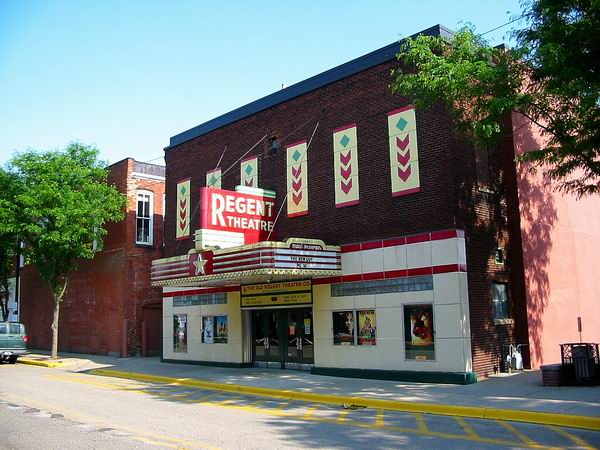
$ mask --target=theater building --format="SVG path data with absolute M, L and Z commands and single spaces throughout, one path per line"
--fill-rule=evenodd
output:
M 468 383 L 501 368 L 502 347 L 512 343 L 531 344 L 529 296 L 525 274 L 519 196 L 520 182 L 514 161 L 517 145 L 511 121 L 507 119 L 506 136 L 499 147 L 484 153 L 462 138 L 444 109 L 416 110 L 405 97 L 390 93 L 390 72 L 396 65 L 397 42 L 244 106 L 172 137 L 165 151 L 166 173 L 165 258 L 152 261 L 151 280 L 163 293 L 163 361 L 239 367 L 251 366 L 310 370 L 314 373 L 402 380 Z M 423 32 L 437 35 L 449 33 L 438 25 Z M 531 348 L 525 344 L 522 356 L 529 365 Z

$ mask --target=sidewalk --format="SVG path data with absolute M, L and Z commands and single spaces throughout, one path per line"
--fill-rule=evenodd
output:
M 124 358 L 90 355 L 61 354 L 63 363 L 52 369 L 76 372 L 105 369 L 122 373 L 96 371 L 98 375 L 117 376 L 133 378 L 139 373 L 148 381 L 178 382 L 182 384 L 199 385 L 216 383 L 213 388 L 265 395 L 290 395 L 295 392 L 298 398 L 317 401 L 322 398 L 324 402 L 355 403 L 360 401 L 384 408 L 392 402 L 399 402 L 425 408 L 422 412 L 436 413 L 436 408 L 443 414 L 470 416 L 468 411 L 486 411 L 483 417 L 505 418 L 542 423 L 552 415 L 565 417 L 570 416 L 572 421 L 589 424 L 583 428 L 600 429 L 600 386 L 590 387 L 543 387 L 540 371 L 533 371 L 492 377 L 469 385 L 443 385 L 331 377 L 315 375 L 305 372 L 254 368 L 234 369 L 181 364 L 161 363 L 159 357 L 143 358 Z M 31 354 L 28 359 L 45 360 L 47 355 Z M 581 416 L 580 420 L 571 416 Z M 530 413 L 543 413 L 535 416 Z M 461 414 L 461 409 L 468 412 Z

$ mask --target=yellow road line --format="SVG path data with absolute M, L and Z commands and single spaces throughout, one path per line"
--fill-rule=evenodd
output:
M 384 419 L 384 410 L 380 409 L 378 409 L 376 415 L 375 426 L 380 427 L 381 427 L 385 426 Z
M 214 402 L 205 400 L 222 394 L 222 392 L 215 392 L 199 399 L 191 400 L 185 400 L 191 403 L 199 403 L 209 406 L 238 409 L 261 414 L 269 414 L 278 416 L 293 417 L 303 420 L 354 426 L 364 428 L 379 428 L 384 430 L 423 435 L 447 439 L 486 443 L 507 446 L 518 446 L 526 448 L 548 448 L 537 443 L 504 421 L 497 420 L 502 426 L 520 438 L 521 442 L 498 439 L 484 438 L 477 435 L 474 431 L 470 433 L 464 428 L 467 434 L 457 434 L 429 431 L 422 414 L 414 413 L 417 424 L 417 429 L 383 425 L 383 410 L 378 410 L 375 423 L 368 423 L 349 420 L 332 419 L 314 416 L 314 412 L 319 408 L 313 404 L 304 414 L 299 414 L 282 410 L 290 402 L 284 402 L 274 408 L 261 408 L 256 406 L 231 404 L 232 400 L 226 400 L 222 402 Z M 88 380 L 72 379 L 68 377 L 62 377 L 61 380 L 99 386 L 119 390 L 125 390 L 126 388 L 116 385 Z M 129 392 L 145 393 L 144 390 L 130 391 Z M 155 392 L 149 391 L 149 395 L 157 395 Z M 194 443 L 184 442 L 189 445 Z M 469 424 L 464 424 L 469 428 Z M 580 439 L 574 436 L 575 439 Z
M 522 442 L 530 446 L 533 446 L 538 444 L 533 440 L 520 431 L 515 428 L 514 426 L 507 422 L 503 421 L 497 421 L 500 425 L 518 437 L 521 441 Z
M 307 411 L 302 415 L 302 419 L 305 420 L 311 419 L 311 418 L 316 410 L 319 409 L 315 406 L 312 406 L 307 409 Z
M 557 433 L 570 440 L 580 447 L 586 450 L 595 450 L 595 448 L 582 439 L 562 429 L 555 426 L 548 426 L 548 428 Z
M 468 436 L 475 440 L 479 440 L 481 438 L 480 437 L 470 425 L 461 417 L 454 417 L 455 420 L 466 433 Z
M 418 427 L 419 432 L 426 433 L 428 432 L 428 429 L 423 417 L 421 414 L 416 413 L 414 416 L 416 420 Z
M 336 421 L 341 423 L 347 421 L 348 419 L 347 417 L 350 411 L 348 410 L 341 410 L 337 419 L 338 420 Z

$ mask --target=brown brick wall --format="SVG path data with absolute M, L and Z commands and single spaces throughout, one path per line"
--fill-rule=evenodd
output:
M 510 255 L 503 183 L 503 163 L 498 152 L 491 160 L 496 176 L 494 193 L 480 192 L 476 182 L 474 147 L 459 137 L 448 115 L 440 108 L 417 112 L 417 123 L 421 192 L 402 197 L 391 197 L 388 148 L 387 112 L 407 104 L 406 98 L 389 93 L 390 69 L 396 64 L 388 62 L 241 120 L 168 150 L 166 154 L 167 168 L 167 202 L 165 256 L 185 254 L 193 245 L 193 237 L 182 241 L 175 241 L 176 182 L 191 177 L 192 205 L 198 205 L 200 187 L 205 186 L 205 173 L 215 167 L 223 151 L 227 148 L 220 166 L 224 170 L 234 165 L 222 180 L 223 189 L 233 189 L 239 182 L 239 165 L 235 161 L 266 133 L 267 137 L 251 154 L 259 154 L 259 186 L 276 190 L 278 207 L 285 196 L 286 187 L 285 146 L 302 139 L 309 139 L 318 123 L 308 154 L 309 192 L 309 215 L 287 219 L 285 206 L 276 226 L 278 240 L 294 237 L 319 238 L 330 244 L 342 244 L 457 227 L 466 230 L 469 292 L 474 369 L 481 375 L 490 373 L 497 364 L 501 345 L 513 341 L 514 325 L 494 325 L 491 288 L 492 281 L 510 282 L 510 261 L 501 266 L 494 263 L 495 248 L 502 247 L 506 256 Z M 334 204 L 332 130 L 350 123 L 357 123 L 361 204 L 337 209 Z M 269 136 L 277 136 L 282 145 L 278 155 L 268 156 Z M 193 209 L 191 230 L 199 229 L 199 210 Z
M 127 352 L 132 356 L 141 352 L 142 308 L 146 305 L 162 305 L 161 289 L 150 287 L 149 271 L 152 260 L 162 257 L 162 217 L 164 182 L 160 181 L 131 178 L 133 160 L 127 159 L 111 166 L 109 181 L 128 196 L 126 219 L 120 222 L 108 224 L 103 248 L 92 260 L 80 261 L 78 270 L 70 275 L 68 288 L 61 306 L 59 329 L 59 350 L 66 351 L 105 354 L 123 354 L 123 320 L 127 320 Z M 51 294 L 33 266 L 24 270 L 21 285 L 21 320 L 27 326 L 31 348 L 49 349 L 51 345 L 51 324 L 53 312 Z M 150 246 L 135 245 L 135 196 L 137 188 L 154 191 L 154 244 Z

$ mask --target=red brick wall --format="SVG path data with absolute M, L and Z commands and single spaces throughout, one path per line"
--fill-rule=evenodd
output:
M 388 63 L 365 71 L 249 117 L 182 144 L 167 151 L 167 200 L 165 256 L 185 254 L 193 245 L 193 236 L 183 241 L 175 241 L 176 184 L 180 179 L 191 178 L 193 211 L 191 231 L 199 228 L 199 188 L 205 185 L 205 173 L 215 167 L 223 151 L 227 148 L 220 166 L 224 170 L 234 165 L 222 180 L 223 189 L 233 189 L 239 182 L 239 157 L 266 133 L 267 137 L 252 154 L 259 154 L 259 186 L 276 190 L 278 206 L 284 200 L 286 189 L 286 165 L 285 146 L 302 139 L 310 139 L 318 122 L 308 153 L 309 193 L 309 215 L 287 219 L 285 206 L 276 226 L 276 239 L 281 240 L 291 237 L 319 238 L 330 244 L 341 244 L 458 227 L 466 230 L 471 321 L 475 370 L 482 374 L 489 373 L 497 363 L 500 345 L 512 339 L 513 327 L 493 325 L 491 286 L 493 280 L 508 281 L 509 265 L 497 266 L 493 261 L 495 249 L 500 245 L 508 251 L 508 236 L 501 208 L 503 193 L 501 182 L 496 193 L 488 194 L 479 191 L 475 182 L 475 156 L 473 147 L 460 138 L 447 114 L 440 108 L 417 112 L 417 123 L 421 192 L 402 197 L 391 197 L 387 112 L 406 104 L 406 99 L 389 92 L 390 70 L 396 63 Z M 360 187 L 360 205 L 336 209 L 334 204 L 332 130 L 349 123 L 357 123 Z M 278 155 L 267 156 L 270 136 L 277 136 L 282 146 Z M 501 176 L 500 161 L 496 159 L 496 172 Z
M 148 304 L 161 304 L 161 289 L 150 288 L 149 271 L 151 260 L 162 257 L 162 225 L 164 181 L 133 179 L 131 175 L 134 161 L 129 158 L 111 166 L 109 181 L 128 196 L 126 219 L 120 222 L 108 224 L 103 249 L 91 260 L 80 261 L 78 270 L 70 274 L 68 287 L 61 307 L 59 329 L 59 350 L 103 354 L 123 354 L 123 320 L 127 320 L 127 353 L 134 355 L 141 352 L 141 338 L 142 306 Z M 30 348 L 50 349 L 51 344 L 51 324 L 53 312 L 51 295 L 47 287 L 39 277 L 34 267 L 27 267 L 23 272 L 21 284 L 21 321 L 26 324 L 30 340 Z M 150 246 L 139 246 L 135 244 L 135 196 L 137 188 L 154 191 L 154 244 Z

